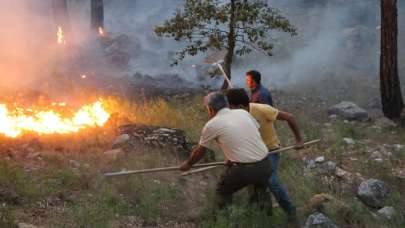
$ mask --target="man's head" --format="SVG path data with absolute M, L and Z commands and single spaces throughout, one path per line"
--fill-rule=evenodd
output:
M 206 105 L 208 112 L 208 114 L 210 118 L 214 117 L 217 113 L 219 111 L 224 108 L 228 107 L 228 102 L 226 98 L 222 92 L 212 92 L 210 93 L 204 97 L 204 104 Z
M 246 110 L 249 111 L 249 104 L 250 100 L 248 95 L 245 89 L 241 88 L 233 88 L 228 90 L 226 95 L 229 103 L 229 107 L 232 109 L 234 109 L 241 108 Z
M 261 84 L 261 76 L 260 72 L 259 72 L 255 70 L 251 70 L 246 73 L 246 83 L 249 89 L 254 89 L 259 85 Z

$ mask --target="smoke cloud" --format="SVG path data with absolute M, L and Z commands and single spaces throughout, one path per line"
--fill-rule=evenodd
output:
M 155 26 L 172 17 L 177 9 L 182 7 L 183 0 L 152 1 L 148 0 L 124 0 L 104 1 L 105 11 L 105 29 L 108 35 L 114 37 L 125 34 L 130 45 L 127 49 L 130 59 L 127 67 L 118 70 L 109 66 L 102 58 L 104 47 L 91 36 L 89 31 L 90 17 L 90 0 L 68 0 L 71 32 L 68 42 L 70 47 L 64 49 L 56 44 L 56 25 L 52 15 L 51 0 L 16 0 L 16 1 L 0 1 L 0 19 L 3 23 L 0 39 L 0 82 L 3 86 L 12 88 L 41 86 L 41 80 L 67 68 L 78 77 L 81 73 L 99 75 L 99 78 L 118 77 L 132 77 L 135 73 L 146 74 L 156 77 L 164 77 L 173 73 L 187 80 L 198 84 L 196 77 L 196 69 L 191 65 L 201 63 L 204 55 L 187 58 L 177 66 L 170 67 L 174 53 L 185 44 L 166 38 L 157 37 L 153 31 Z M 350 77 L 369 75 L 376 80 L 378 76 L 379 46 L 379 0 L 268 0 L 270 5 L 278 9 L 297 27 L 299 35 L 295 37 L 280 33 L 273 33 L 275 48 L 273 57 L 267 57 L 257 53 L 236 59 L 232 69 L 234 84 L 244 86 L 244 73 L 252 68 L 262 72 L 264 84 L 280 87 L 329 76 Z M 398 0 L 399 16 L 399 64 L 402 77 L 405 69 L 401 64 L 405 58 L 405 44 L 404 33 L 401 29 L 405 19 L 405 3 Z M 221 83 L 220 76 L 215 82 L 207 78 L 208 83 Z

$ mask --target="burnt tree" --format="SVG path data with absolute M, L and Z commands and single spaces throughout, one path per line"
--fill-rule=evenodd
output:
M 91 0 L 91 29 L 98 32 L 99 28 L 104 28 L 104 11 L 103 0 Z
M 66 34 L 69 34 L 70 28 L 69 15 L 68 13 L 67 0 L 52 0 L 52 12 L 53 16 L 56 26 L 60 26 L 63 30 L 65 35 Z
M 397 18 L 397 0 L 381 0 L 381 44 L 380 67 L 380 87 L 382 106 L 383 112 L 386 117 L 392 119 L 399 119 L 404 105 L 401 92 L 398 71 L 398 64 L 397 55 L 398 57 L 397 42 L 398 29 Z

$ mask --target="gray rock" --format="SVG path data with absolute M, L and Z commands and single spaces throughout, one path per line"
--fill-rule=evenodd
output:
M 369 205 L 367 206 L 378 208 L 383 206 L 386 199 L 390 192 L 390 189 L 388 185 L 382 181 L 375 179 L 369 179 L 367 180 L 362 182 L 359 187 L 358 190 L 357 194 L 358 196 L 364 204 Z
M 118 148 L 122 146 L 130 141 L 130 135 L 128 134 L 121 134 L 121 135 L 117 137 L 114 141 L 112 145 L 112 148 Z
M 323 163 L 319 166 L 321 173 L 328 174 L 334 174 L 337 167 L 337 164 L 335 162 L 331 161 L 326 161 L 328 162 Z
M 306 222 L 303 228 L 338 228 L 338 226 L 331 220 L 322 213 L 317 212 L 315 213 L 310 215 L 306 221 Z
M 355 143 L 354 139 L 346 137 L 341 140 L 347 145 L 354 145 Z
M 397 125 L 396 123 L 389 119 L 385 117 L 381 117 L 383 118 L 380 118 L 375 121 L 375 125 L 381 128 L 396 127 Z
M 338 177 L 342 178 L 348 174 L 348 172 L 338 167 L 335 169 L 335 175 Z
M 383 155 L 378 151 L 373 151 L 370 156 L 371 159 L 382 159 L 383 157 Z
M 323 156 L 319 156 L 321 157 L 317 157 L 315 160 L 316 163 L 321 163 L 325 161 L 325 157 Z
M 397 144 L 393 144 L 395 145 L 392 145 L 394 150 L 397 152 L 398 152 L 405 148 L 405 145 Z
M 384 207 L 377 211 L 379 215 L 389 220 L 393 218 L 395 216 L 396 212 L 394 208 L 390 206 L 385 206 L 387 207 Z
M 352 102 L 344 101 L 340 103 L 333 106 L 329 108 L 328 112 L 329 116 L 334 114 L 346 120 L 360 120 L 358 121 L 366 120 L 368 119 L 368 115 L 367 111 L 361 108 L 354 103 Z
M 310 159 L 306 161 L 306 168 L 311 169 L 316 168 L 316 164 L 315 160 L 311 159 Z
M 377 158 L 373 160 L 378 163 L 382 163 L 385 161 L 381 158 Z

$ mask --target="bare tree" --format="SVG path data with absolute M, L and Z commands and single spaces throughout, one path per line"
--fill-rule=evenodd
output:
M 104 26 L 104 9 L 103 0 L 91 0 L 91 29 L 97 31 L 98 33 L 99 28 L 103 28 Z
M 404 107 L 401 91 L 398 73 L 398 62 L 397 55 L 398 57 L 397 38 L 398 33 L 397 14 L 397 0 L 381 0 L 381 44 L 380 67 L 380 88 L 383 112 L 386 117 L 392 119 L 399 119 L 401 115 L 402 110 Z

